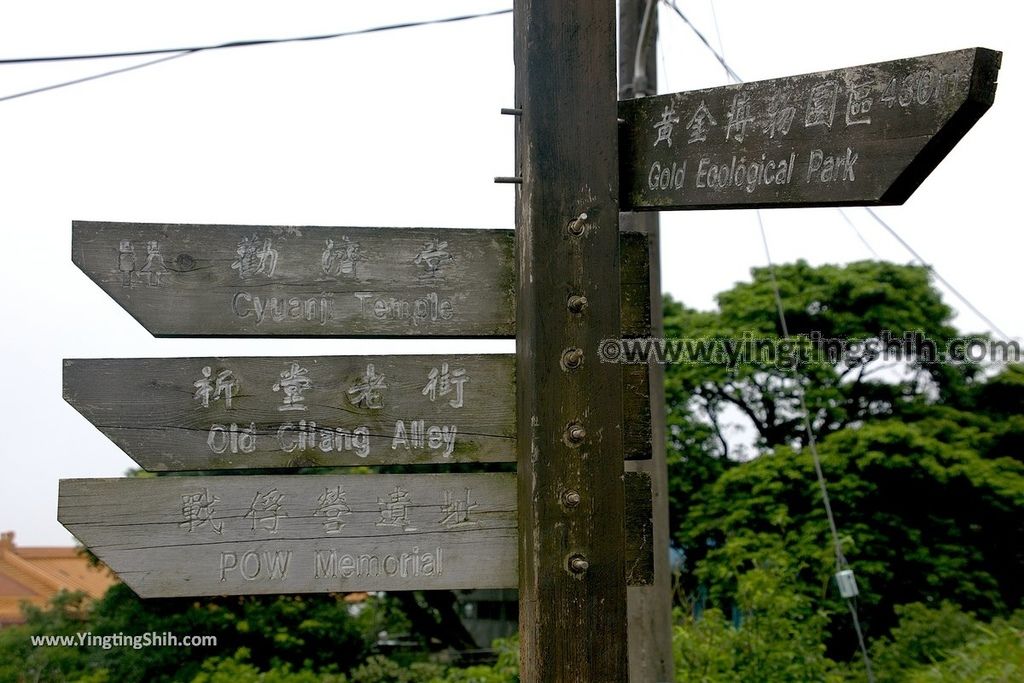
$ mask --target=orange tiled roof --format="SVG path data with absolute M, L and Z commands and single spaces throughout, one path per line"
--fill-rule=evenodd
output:
M 0 625 L 23 622 L 21 607 L 22 601 L 42 606 L 61 590 L 81 591 L 94 598 L 100 597 L 117 580 L 108 570 L 90 566 L 88 560 L 74 547 L 35 547 L 21 548 L 14 545 L 14 532 L 0 533 Z

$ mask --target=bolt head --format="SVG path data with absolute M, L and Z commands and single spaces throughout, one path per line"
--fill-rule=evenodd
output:
M 588 217 L 587 213 L 581 213 L 578 217 L 570 221 L 567 226 L 568 230 L 572 235 L 579 236 L 585 232 L 586 224 Z
M 589 568 L 589 562 L 581 555 L 574 555 L 569 560 L 568 564 L 570 571 L 576 574 L 584 574 Z
M 580 367 L 583 361 L 583 351 L 578 348 L 572 348 L 567 350 L 563 354 L 563 363 L 566 368 L 573 369 Z
M 582 499 L 580 493 L 571 489 L 563 494 L 563 502 L 567 507 L 574 508 L 580 504 Z
M 568 308 L 572 313 L 581 314 L 588 304 L 588 300 L 585 296 L 577 295 L 572 295 L 568 301 Z

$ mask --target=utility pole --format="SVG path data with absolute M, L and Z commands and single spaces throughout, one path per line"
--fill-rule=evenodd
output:
M 516 236 L 518 283 L 516 352 L 521 680 L 525 683 L 627 681 L 626 586 L 625 580 L 621 365 L 600 362 L 596 352 L 601 341 L 621 337 L 620 307 L 617 112 L 615 53 L 616 8 L 613 0 L 516 0 L 514 11 L 517 127 L 517 163 L 522 181 L 517 193 Z
M 660 683 L 674 680 L 672 644 L 672 583 L 668 553 L 670 539 L 668 505 L 668 483 L 666 453 L 666 407 L 664 397 L 664 366 L 655 363 L 650 365 L 652 456 L 650 460 L 628 462 L 626 468 L 647 472 L 651 478 L 653 510 L 654 585 L 631 588 L 628 593 L 629 680 L 635 683 Z M 657 94 L 656 43 L 658 24 L 657 0 L 620 0 L 618 68 L 619 76 L 619 98 L 623 100 Z M 620 214 L 621 228 L 647 233 L 650 253 L 651 335 L 656 338 L 664 336 L 660 260 L 660 224 L 658 212 L 631 213 Z

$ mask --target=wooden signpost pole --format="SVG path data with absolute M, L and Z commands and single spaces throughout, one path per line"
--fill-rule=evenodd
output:
M 601 340 L 617 337 L 620 330 L 615 42 L 615 3 L 610 1 L 516 0 L 514 16 L 517 108 L 521 110 L 517 144 L 522 182 L 517 198 L 516 241 L 518 268 L 517 344 L 519 552 L 521 680 L 527 683 L 546 681 L 623 681 L 627 679 L 626 588 L 623 558 L 622 416 L 620 367 L 599 362 L 596 351 Z
M 649 473 L 651 480 L 653 520 L 654 576 L 652 585 L 630 589 L 627 598 L 628 616 L 629 680 L 635 683 L 661 683 L 674 680 L 672 644 L 672 581 L 668 551 L 670 540 L 668 494 L 666 411 L 664 388 L 665 368 L 658 363 L 648 367 L 651 404 L 651 458 L 641 463 L 627 463 L 627 468 Z M 619 0 L 619 95 L 621 99 L 639 98 L 657 94 L 657 63 L 655 46 L 658 29 L 658 0 Z M 627 212 L 620 215 L 621 228 L 625 231 L 638 230 L 649 239 L 650 266 L 651 336 L 664 337 L 660 259 L 660 213 L 653 212 Z

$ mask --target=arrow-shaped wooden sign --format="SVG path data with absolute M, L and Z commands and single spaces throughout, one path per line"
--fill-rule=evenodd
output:
M 477 474 L 221 476 L 61 480 L 57 519 L 142 597 L 433 589 L 516 588 L 518 579 L 516 481 L 513 473 Z M 634 585 L 650 583 L 653 575 L 650 480 L 644 473 L 625 474 L 627 547 L 626 554 L 627 580 Z
M 514 355 L 442 355 L 109 359 L 64 360 L 64 399 L 146 470 L 159 471 L 487 462 L 515 462 L 515 388 Z M 649 389 L 646 365 L 623 365 L 624 439 L 627 460 L 649 458 L 651 443 Z
M 836 70 L 620 102 L 620 186 L 622 209 L 642 210 L 789 207 L 902 204 L 993 103 L 1001 53 L 977 48 Z
M 75 221 L 72 238 L 74 263 L 155 336 L 454 337 L 514 337 L 515 279 L 513 231 L 430 228 L 295 227 L 110 223 Z M 645 234 L 624 233 L 621 239 L 622 316 L 624 337 L 640 337 L 650 335 L 649 246 Z

